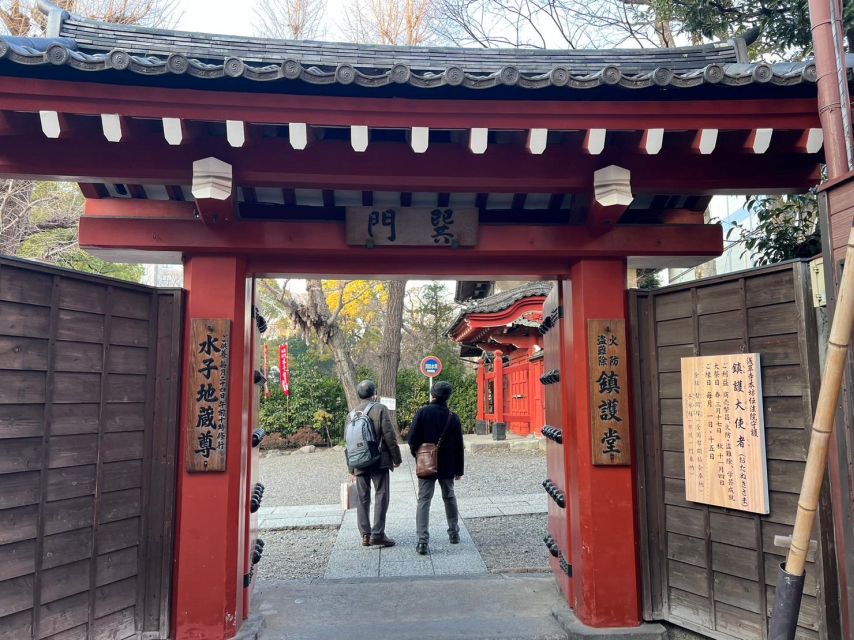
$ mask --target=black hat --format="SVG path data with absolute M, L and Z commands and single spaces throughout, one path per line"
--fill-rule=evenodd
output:
M 447 402 L 451 396 L 453 391 L 452 386 L 448 382 L 440 381 L 434 384 L 431 390 L 431 395 L 441 401 Z

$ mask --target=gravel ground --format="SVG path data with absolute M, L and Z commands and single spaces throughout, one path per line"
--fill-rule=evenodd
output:
M 265 487 L 263 506 L 286 506 L 336 504 L 340 502 L 340 484 L 347 481 L 349 475 L 344 459 L 344 452 L 325 449 L 319 449 L 312 453 L 285 453 L 274 450 L 262 453 L 260 467 L 259 480 Z
M 459 497 L 486 497 L 498 495 L 517 495 L 543 492 L 542 482 L 547 476 L 545 451 L 504 450 L 502 451 L 481 451 L 474 453 L 467 453 L 465 457 L 465 474 L 463 479 L 455 485 Z
M 277 451 L 262 452 L 259 479 L 265 485 L 264 506 L 288 506 L 338 503 L 340 498 L 340 484 L 347 481 L 348 475 L 343 452 L 324 449 L 319 449 L 312 453 L 281 453 Z M 465 478 L 456 485 L 458 495 L 462 498 L 528 494 L 543 492 L 542 482 L 546 477 L 546 456 L 544 451 L 507 450 L 503 451 L 483 451 L 466 454 Z M 402 454 L 409 455 L 408 450 L 403 450 Z
M 465 519 L 465 523 L 488 569 L 493 572 L 520 570 L 549 570 L 548 551 L 542 539 L 547 529 L 547 514 L 539 514 L 485 518 Z
M 262 561 L 257 565 L 257 577 L 258 581 L 279 580 L 305 580 L 323 577 L 337 534 L 337 528 L 276 531 L 264 531 L 262 534 L 265 544 Z

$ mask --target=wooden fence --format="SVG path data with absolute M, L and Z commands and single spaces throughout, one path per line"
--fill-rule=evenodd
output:
M 168 638 L 169 628 L 179 367 L 181 326 L 181 291 L 154 289 L 0 257 L 0 640 L 35 638 L 89 639 Z
M 790 535 L 803 472 L 812 414 L 820 379 L 815 317 L 806 262 L 794 262 L 646 292 L 633 292 L 631 302 L 635 381 L 636 434 L 639 491 L 645 618 L 667 620 L 721 640 L 767 639 L 767 618 L 773 603 L 777 569 L 787 550 L 775 544 L 775 535 Z M 680 358 L 744 352 L 760 352 L 771 512 L 763 516 L 686 501 L 685 495 Z M 819 542 L 815 560 L 809 564 L 797 638 L 807 640 L 840 638 L 831 507 L 826 490 L 814 538 Z

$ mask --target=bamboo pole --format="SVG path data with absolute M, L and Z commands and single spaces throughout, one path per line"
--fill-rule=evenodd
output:
M 794 576 L 803 575 L 821 489 L 826 467 L 829 444 L 833 431 L 838 402 L 854 318 L 854 228 L 849 235 L 845 264 L 839 289 L 838 300 L 832 322 L 828 342 L 825 368 L 813 423 L 803 482 L 799 499 L 793 534 L 785 568 L 788 573 Z

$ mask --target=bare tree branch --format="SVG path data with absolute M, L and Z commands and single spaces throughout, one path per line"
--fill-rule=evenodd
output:
M 347 38 L 354 42 L 415 46 L 427 43 L 434 34 L 433 23 L 436 14 L 437 0 L 353 0 L 345 10 L 341 27 Z
M 261 36 L 279 39 L 316 39 L 322 36 L 324 32 L 324 21 L 326 10 L 326 0 L 260 0 L 255 9 L 255 17 L 254 28 Z

